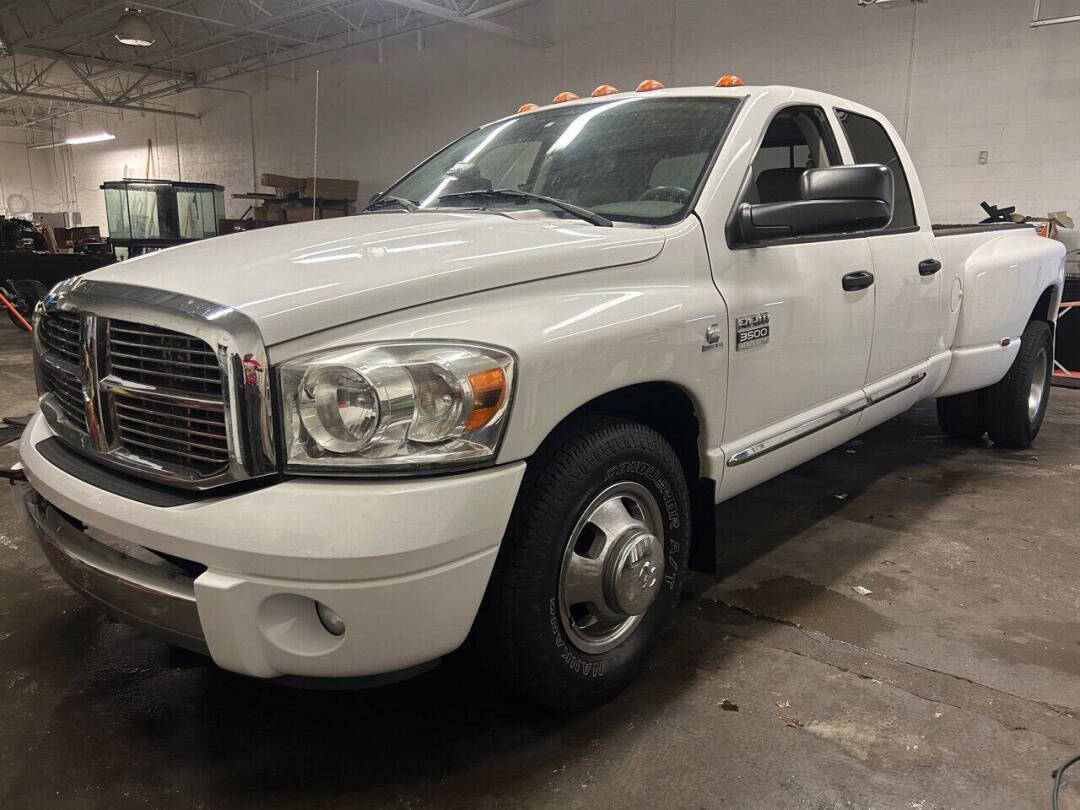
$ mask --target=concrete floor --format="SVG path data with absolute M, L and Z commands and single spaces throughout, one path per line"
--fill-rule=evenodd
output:
M 53 807 L 600 807 L 1046 807 L 1054 766 L 1080 748 L 1080 561 L 1075 494 L 1080 478 L 1080 392 L 1055 389 L 1042 435 L 1032 451 L 1016 453 L 948 444 L 939 435 L 931 408 L 925 406 L 719 508 L 725 548 L 721 576 L 696 580 L 668 640 L 643 677 L 612 704 L 580 716 L 553 713 L 509 697 L 459 658 L 412 682 L 367 692 L 305 692 L 237 677 L 100 617 L 53 575 L 5 503 L 0 513 L 0 807 Z M 25 414 L 33 405 L 27 339 L 0 323 L 0 414 Z M 3 467 L 16 457 L 11 445 L 0 450 Z M 1069 794 L 1063 806 L 1080 807 L 1080 791 Z

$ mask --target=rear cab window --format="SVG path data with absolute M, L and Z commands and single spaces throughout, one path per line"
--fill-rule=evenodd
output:
M 892 171 L 894 183 L 894 202 L 892 219 L 887 227 L 877 233 L 889 233 L 917 228 L 911 191 L 897 151 L 885 128 L 877 121 L 870 117 L 836 108 L 836 113 L 849 144 L 855 163 L 860 164 L 868 163 L 883 164 Z

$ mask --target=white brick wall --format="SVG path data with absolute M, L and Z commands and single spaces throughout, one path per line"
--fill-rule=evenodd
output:
M 546 36 L 558 45 L 543 51 L 449 24 L 425 32 L 422 52 L 411 35 L 384 43 L 384 64 L 376 63 L 374 45 L 338 52 L 321 65 L 319 172 L 325 176 L 359 176 L 365 194 L 382 188 L 425 156 L 472 126 L 515 110 L 526 99 L 544 103 L 563 88 L 585 94 L 604 81 L 626 90 L 648 76 L 672 85 L 710 84 L 725 72 L 737 72 L 750 83 L 789 83 L 839 93 L 881 110 L 903 131 L 914 11 L 859 8 L 854 0 L 544 0 L 499 19 L 504 23 Z M 1031 3 L 1026 0 L 931 0 L 918 8 L 907 142 L 917 161 L 935 221 L 972 221 L 980 217 L 979 200 L 1015 205 L 1031 215 L 1064 208 L 1080 215 L 1080 23 L 1030 30 Z M 208 90 L 182 96 L 182 103 L 203 113 L 201 121 L 178 121 L 184 179 L 222 182 L 228 193 L 251 190 L 251 156 L 247 98 Z M 254 99 L 257 170 L 306 175 L 312 170 L 313 64 L 298 67 L 299 80 L 250 81 Z M 176 178 L 173 120 L 128 114 L 111 125 L 118 141 L 75 148 L 80 200 L 86 223 L 104 223 L 100 181 L 144 174 L 147 137 L 154 139 L 159 176 Z M 1080 12 L 1080 0 L 1044 2 L 1048 13 Z M 978 151 L 990 150 L 988 165 L 977 165 Z M 247 205 L 230 201 L 230 215 L 239 215 Z
M 23 133 L 17 130 L 0 129 L 0 215 L 9 216 L 15 212 L 8 210 L 8 200 L 18 194 L 27 199 L 31 211 L 50 211 L 67 209 L 61 178 L 65 173 L 60 156 L 52 150 L 27 150 L 24 143 Z

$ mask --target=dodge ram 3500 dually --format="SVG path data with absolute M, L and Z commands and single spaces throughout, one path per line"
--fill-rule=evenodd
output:
M 470 640 L 485 663 L 519 690 L 553 706 L 582 707 L 607 699 L 632 680 L 670 617 L 687 570 L 715 563 L 714 505 L 828 450 L 929 398 L 936 398 L 942 429 L 951 436 L 1024 448 L 1038 433 L 1048 398 L 1056 310 L 1063 284 L 1064 248 L 1021 225 L 972 226 L 935 233 L 910 156 L 886 118 L 852 101 L 790 87 L 732 87 L 621 93 L 533 109 L 481 127 L 432 156 L 354 216 L 226 236 L 124 262 L 58 285 L 36 310 L 34 343 L 41 407 L 21 439 L 18 501 L 51 564 L 74 588 L 125 621 L 210 655 L 220 667 L 257 677 L 330 678 L 397 677 L 420 670 Z

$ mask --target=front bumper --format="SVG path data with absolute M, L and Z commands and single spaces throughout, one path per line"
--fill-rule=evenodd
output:
M 30 485 L 17 497 L 31 528 L 55 569 L 78 591 L 127 622 L 189 648 L 206 650 L 221 667 L 251 676 L 366 677 L 413 668 L 452 651 L 464 641 L 479 606 L 525 469 L 522 462 L 473 473 L 424 479 L 379 482 L 335 479 L 294 479 L 244 493 L 166 507 L 150 505 L 108 492 L 62 470 L 40 454 L 36 446 L 53 435 L 44 420 L 36 416 L 23 434 L 19 454 Z M 171 566 L 154 565 L 122 551 L 128 543 L 206 567 L 197 577 Z M 321 602 L 343 617 L 347 632 L 337 637 L 327 631 L 317 617 L 314 602 Z

